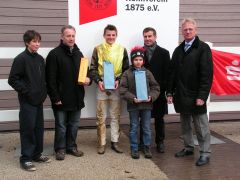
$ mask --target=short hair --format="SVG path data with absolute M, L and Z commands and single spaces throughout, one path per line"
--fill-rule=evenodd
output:
M 32 41 L 33 39 L 37 39 L 37 40 L 41 41 L 41 37 L 40 33 L 36 32 L 38 31 L 32 30 L 28 30 L 24 33 L 23 38 L 23 40 L 26 46 L 26 43 L 28 43 Z
M 105 35 L 107 30 L 114 31 L 115 31 L 117 35 L 118 32 L 116 26 L 109 24 L 104 28 L 104 32 L 103 35 Z
M 188 17 L 190 18 L 187 18 L 183 19 L 181 23 L 181 27 L 186 23 L 192 23 L 196 28 L 197 26 L 197 25 L 196 21 L 192 18 Z
M 146 27 L 145 29 L 144 27 L 143 34 L 148 32 L 151 31 L 152 31 L 154 36 L 158 35 L 157 34 L 155 29 L 151 27 Z
M 76 32 L 75 26 L 74 28 L 72 25 L 66 25 L 62 27 L 61 30 L 61 34 L 63 34 L 66 29 L 72 29 Z

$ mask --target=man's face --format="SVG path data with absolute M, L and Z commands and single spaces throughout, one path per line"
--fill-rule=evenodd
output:
M 187 22 L 183 24 L 182 27 L 182 34 L 184 38 L 184 40 L 188 42 L 190 41 L 196 36 L 197 30 L 196 26 L 192 23 L 191 22 Z
M 144 33 L 143 32 L 144 44 L 147 46 L 152 46 L 156 41 L 156 37 L 157 39 L 156 35 L 153 34 L 153 31 L 149 31 Z
M 116 40 L 117 36 L 117 35 L 116 31 L 112 30 L 106 30 L 105 35 L 104 33 L 104 38 L 107 44 L 108 43 L 110 45 L 114 44 Z
M 63 33 L 61 38 L 63 42 L 63 44 L 67 45 L 69 47 L 73 47 L 75 43 L 75 35 L 76 33 L 74 29 L 65 29 Z
M 39 50 L 40 44 L 40 40 L 38 39 L 33 39 L 28 43 L 26 43 L 27 47 L 27 49 L 31 52 L 37 52 L 38 48 Z

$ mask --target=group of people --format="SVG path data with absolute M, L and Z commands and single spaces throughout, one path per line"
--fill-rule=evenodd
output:
M 164 139 L 165 135 L 164 116 L 167 112 L 167 103 L 174 103 L 175 111 L 179 112 L 184 143 L 184 149 L 176 153 L 176 158 L 194 154 L 193 136 L 191 123 L 193 121 L 200 148 L 200 156 L 196 163 L 197 167 L 209 163 L 211 151 L 210 146 L 210 133 L 208 125 L 206 102 L 211 87 L 213 71 L 211 52 L 209 46 L 200 40 L 197 34 L 197 26 L 195 20 L 191 18 L 183 19 L 181 27 L 184 41 L 175 49 L 171 61 L 169 51 L 159 46 L 156 41 L 157 37 L 156 30 L 150 26 L 143 30 L 144 45 L 134 47 L 130 53 L 131 66 L 126 48 L 116 42 L 118 31 L 114 25 L 106 25 L 103 34 L 104 42 L 94 48 L 90 65 L 85 82 L 78 83 L 79 68 L 83 54 L 75 43 L 76 29 L 70 25 L 64 26 L 61 30 L 61 40 L 59 46 L 50 51 L 46 59 L 46 65 L 42 56 L 37 53 L 41 40 L 41 35 L 34 30 L 27 30 L 22 37 L 27 48 L 14 59 L 8 81 L 11 86 L 17 91 L 20 105 L 19 119 L 20 127 L 21 152 L 20 163 L 21 167 L 28 171 L 35 171 L 36 168 L 32 161 L 49 163 L 51 159 L 43 155 L 43 136 L 44 130 L 43 103 L 48 93 L 51 101 L 55 120 L 55 128 L 54 147 L 56 160 L 64 160 L 66 153 L 80 158 L 84 153 L 78 149 L 76 141 L 79 125 L 81 110 L 84 106 L 84 86 L 90 86 L 93 80 L 97 84 L 96 96 L 97 100 L 96 109 L 97 140 L 98 144 L 97 149 L 97 154 L 104 154 L 106 147 L 106 120 L 108 112 L 111 119 L 110 125 L 111 131 L 111 149 L 118 153 L 123 152 L 119 144 L 120 130 L 119 126 L 121 109 L 121 99 L 126 99 L 130 122 L 129 139 L 132 159 L 140 158 L 139 151 L 144 153 L 145 158 L 152 158 L 151 147 L 151 118 L 155 119 L 155 136 L 156 150 L 160 153 L 164 153 L 165 149 Z M 145 72 L 148 98 L 143 100 L 137 98 L 135 76 L 138 71 Z M 112 89 L 105 88 L 104 67 L 106 61 L 113 65 L 114 85 Z

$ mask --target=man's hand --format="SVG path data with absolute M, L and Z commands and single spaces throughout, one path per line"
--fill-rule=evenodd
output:
M 85 82 L 79 84 L 82 85 L 89 85 L 91 81 L 90 78 L 86 77 L 86 78 Z
M 196 99 L 196 106 L 200 106 L 204 105 L 205 102 L 201 99 Z
M 54 104 L 56 105 L 62 105 L 62 103 L 63 102 L 59 101 Z

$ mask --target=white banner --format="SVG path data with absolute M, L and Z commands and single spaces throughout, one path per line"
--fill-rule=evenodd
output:
M 121 44 L 126 47 L 129 53 L 131 48 L 136 45 L 143 45 L 143 39 L 142 32 L 145 27 L 152 27 L 156 29 L 157 33 L 157 43 L 161 46 L 167 49 L 172 53 L 175 48 L 178 44 L 179 30 L 179 0 L 102 0 L 98 1 L 88 0 L 69 0 L 69 24 L 74 26 L 77 31 L 77 43 L 79 47 L 85 56 L 90 60 L 92 53 L 94 47 L 99 44 L 103 42 L 103 30 L 107 24 L 112 24 L 116 26 L 118 30 L 118 36 L 117 41 Z M 116 1 L 117 3 L 117 10 L 116 15 L 97 20 L 80 25 L 80 5 L 85 4 L 89 5 L 89 11 L 92 10 L 97 13 L 101 11 L 106 14 L 107 12 L 106 6 L 110 3 Z M 105 5 L 101 5 L 101 3 Z

